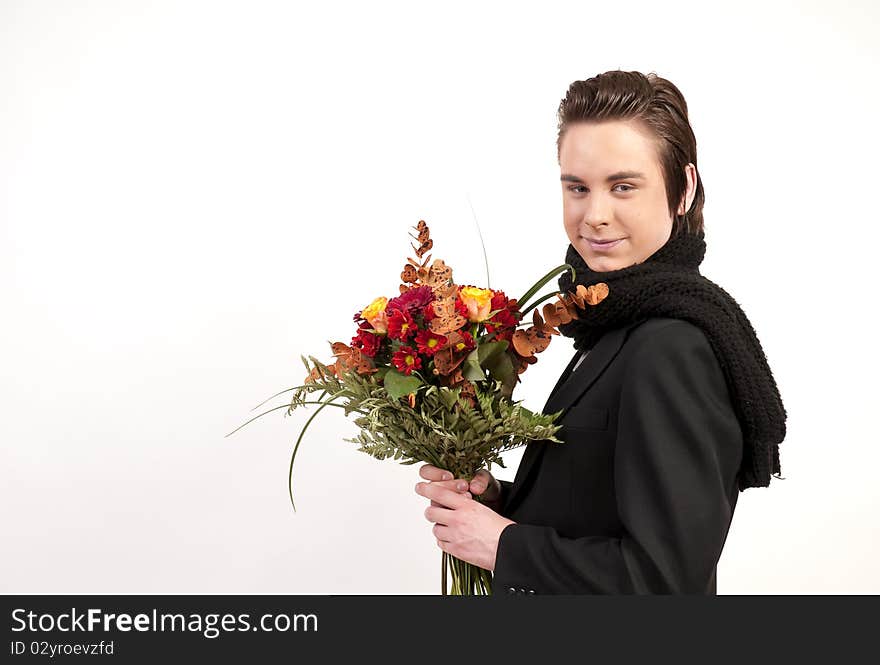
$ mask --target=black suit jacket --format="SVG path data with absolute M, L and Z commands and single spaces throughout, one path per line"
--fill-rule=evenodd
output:
M 718 359 L 701 329 L 685 320 L 657 317 L 606 332 L 573 373 L 577 351 L 544 406 L 544 414 L 562 410 L 557 436 L 564 442 L 531 441 L 527 446 L 513 482 L 503 481 L 500 513 L 517 523 L 506 526 L 499 537 L 492 593 L 583 594 L 716 593 L 716 566 L 729 529 L 738 495 L 736 479 L 742 456 L 743 436 Z

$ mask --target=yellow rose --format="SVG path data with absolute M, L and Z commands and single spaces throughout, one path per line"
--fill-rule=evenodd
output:
M 468 310 L 468 320 L 471 322 L 480 322 L 488 318 L 491 311 L 491 302 L 494 292 L 490 289 L 484 289 L 468 286 L 460 288 L 459 295 L 460 299 L 466 306 Z
M 387 332 L 387 318 L 385 309 L 388 301 L 388 297 L 378 297 L 371 302 L 368 306 L 363 309 L 361 316 L 370 323 L 377 332 L 383 334 Z

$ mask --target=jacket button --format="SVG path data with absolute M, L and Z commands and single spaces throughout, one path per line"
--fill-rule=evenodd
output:
M 507 589 L 507 593 L 510 594 L 514 594 L 516 593 L 516 589 L 514 587 L 510 587 Z
M 525 589 L 523 588 L 519 588 L 518 591 L 519 594 L 523 594 L 525 593 Z
M 528 593 L 531 594 L 535 594 L 535 590 L 531 589 L 529 589 Z

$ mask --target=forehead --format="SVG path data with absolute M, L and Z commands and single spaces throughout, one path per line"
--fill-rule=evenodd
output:
M 659 173 L 660 166 L 657 157 L 655 142 L 633 123 L 626 121 L 608 121 L 596 123 L 579 122 L 569 126 L 560 145 L 560 165 L 565 172 L 598 177 L 620 170 L 639 170 L 649 175 Z

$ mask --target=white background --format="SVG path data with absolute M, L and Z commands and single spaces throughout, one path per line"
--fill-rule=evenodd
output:
M 718 593 L 880 593 L 876 327 L 878 215 L 876 197 L 878 5 L 872 2 L 606 3 L 355 3 L 219 2 L 0 2 L 0 367 L 2 371 L 0 592 L 439 594 L 441 555 L 423 513 L 428 501 L 414 493 L 418 467 L 376 461 L 343 440 L 357 431 L 338 409 L 326 409 L 313 421 L 295 462 L 293 513 L 286 491 L 292 443 L 310 413 L 275 411 L 226 438 L 262 399 L 303 379 L 302 353 L 331 360 L 328 341 L 350 341 L 353 313 L 378 295 L 394 295 L 416 221 L 429 221 L 436 249 L 462 284 L 486 282 L 474 214 L 486 240 L 493 286 L 517 298 L 541 274 L 565 260 L 554 113 L 570 82 L 611 69 L 656 71 L 683 90 L 698 141 L 708 250 L 701 272 L 730 292 L 750 317 L 768 357 L 788 412 L 788 433 L 781 450 L 783 480 L 741 494 L 718 572 Z M 516 395 L 538 411 L 573 350 L 570 338 L 555 338 Z M 523 449 L 517 449 L 497 476 L 512 480 Z

